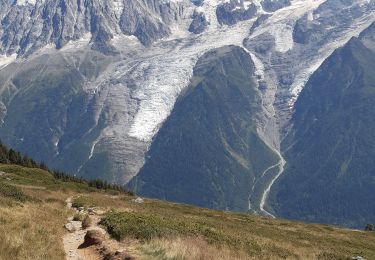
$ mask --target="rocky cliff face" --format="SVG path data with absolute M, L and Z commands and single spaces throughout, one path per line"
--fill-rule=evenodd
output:
M 41 0 L 25 1 L 1 0 L 0 4 L 1 8 L 0 13 L 1 22 L 0 35 L 0 53 L 10 55 L 14 53 L 22 55 L 27 55 L 49 44 L 53 44 L 59 49 L 65 46 L 68 42 L 80 39 L 84 37 L 89 37 L 94 46 L 101 48 L 109 47 L 109 41 L 117 34 L 134 35 L 145 45 L 149 45 L 155 41 L 170 34 L 169 25 L 179 19 L 184 10 L 184 5 L 179 5 L 169 2 L 156 0 L 138 1 L 124 1 L 120 0 L 110 1 L 97 0 L 93 1 L 81 0 L 76 1 L 62 0 Z
M 175 106 L 176 101 L 190 84 L 197 61 L 208 52 L 229 45 L 237 46 L 249 55 L 254 66 L 249 72 L 260 100 L 253 119 L 257 135 L 275 154 L 280 155 L 280 140 L 289 132 L 294 103 L 311 75 L 333 51 L 347 43 L 351 37 L 357 36 L 374 21 L 375 1 L 299 0 L 288 1 L 248 0 L 193 0 L 118 0 L 114 1 L 94 0 L 58 0 L 0 0 L 0 137 L 7 143 L 22 151 L 27 151 L 35 158 L 72 173 L 90 178 L 101 177 L 117 183 L 125 184 L 138 174 L 159 131 Z M 257 194 L 252 209 L 260 211 L 267 206 L 267 195 L 282 171 L 283 163 L 275 164 L 273 160 L 269 169 L 254 188 Z M 242 208 L 248 197 L 239 199 Z M 249 183 L 249 196 L 252 191 L 253 178 Z M 197 178 L 191 181 L 199 182 L 204 179 Z M 214 205 L 212 197 L 208 205 Z M 223 197 L 229 197 L 226 190 Z M 229 166 L 222 171 L 229 171 Z

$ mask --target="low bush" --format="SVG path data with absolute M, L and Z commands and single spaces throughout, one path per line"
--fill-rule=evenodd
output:
M 78 213 L 74 215 L 73 220 L 74 221 L 83 221 L 85 219 L 85 215 L 80 213 Z
M 365 228 L 365 231 L 374 231 L 374 225 L 372 224 L 367 224 Z
M 25 202 L 28 198 L 20 189 L 12 185 L 11 185 L 4 183 L 0 183 L 0 195 L 4 196 L 5 197 L 13 199 L 20 202 Z
M 176 236 L 197 236 L 204 237 L 208 242 L 213 243 L 234 245 L 236 243 L 232 243 L 231 238 L 219 231 L 202 223 L 188 223 L 182 220 L 174 219 L 175 218 L 160 217 L 146 213 L 128 212 L 121 212 L 111 211 L 99 222 L 106 227 L 111 236 L 118 240 L 122 240 L 128 237 L 144 241 L 148 241 L 155 238 L 162 238 Z
M 85 203 L 84 199 L 86 198 L 79 196 L 81 197 L 77 197 L 73 199 L 72 203 L 72 207 L 77 209 L 83 207 L 87 206 L 85 204 Z

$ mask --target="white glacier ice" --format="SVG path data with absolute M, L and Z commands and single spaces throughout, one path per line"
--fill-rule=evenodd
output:
M 5 55 L 0 55 L 0 70 L 7 66 L 8 65 L 13 62 L 17 59 L 17 54 L 13 54 L 9 56 Z

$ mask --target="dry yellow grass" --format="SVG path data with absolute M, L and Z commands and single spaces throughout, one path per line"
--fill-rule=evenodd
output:
M 218 242 L 208 243 L 202 238 L 180 235 L 176 237 L 165 237 L 161 239 L 154 239 L 146 243 L 140 243 L 136 255 L 143 259 L 199 259 L 204 256 L 208 260 L 210 255 L 220 255 L 222 259 L 307 259 L 349 259 L 354 256 L 360 255 L 368 259 L 375 259 L 375 233 L 354 230 L 336 227 L 283 220 L 277 220 L 251 215 L 217 211 L 146 199 L 143 204 L 138 204 L 132 201 L 134 199 L 126 196 L 116 197 L 104 196 L 100 194 L 92 194 L 88 196 L 84 196 L 78 199 L 83 205 L 98 206 L 108 209 L 112 208 L 122 212 L 132 212 L 136 215 L 143 216 L 153 216 L 166 220 L 161 228 L 175 227 L 177 221 L 209 227 L 223 235 Z M 193 254 L 189 252 L 197 252 Z
M 59 203 L 26 203 L 22 206 L 0 207 L 0 260 L 19 259 L 41 260 L 50 259 L 64 259 L 65 255 L 62 244 L 61 238 L 64 232 L 63 225 L 66 220 L 67 214 L 66 209 Z
M 195 237 L 178 237 L 173 239 L 168 238 L 154 239 L 149 242 L 139 245 L 137 248 L 139 258 L 143 260 L 154 259 L 160 260 L 171 259 L 180 259 L 209 260 L 215 260 L 219 259 L 224 260 L 230 260 L 251 259 L 242 252 L 236 252 L 225 247 L 220 247 L 208 244 L 203 238 Z

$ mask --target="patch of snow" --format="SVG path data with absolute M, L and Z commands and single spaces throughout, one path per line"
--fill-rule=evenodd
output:
M 93 143 L 91 147 L 89 156 L 87 161 L 88 161 L 93 157 L 96 145 L 97 145 L 100 140 L 99 138 L 97 139 L 93 142 Z
M 121 14 L 122 14 L 124 9 L 124 5 L 123 0 L 112 0 L 114 8 L 115 13 L 117 18 L 120 18 Z
M 249 54 L 250 55 L 253 62 L 255 66 L 255 76 L 259 77 L 258 78 L 258 80 L 263 81 L 265 80 L 265 69 L 264 65 L 260 59 L 257 56 L 250 52 L 245 48 L 244 48 Z
M 314 15 L 312 11 L 311 10 L 308 14 L 308 19 L 309 21 L 313 21 L 314 19 Z
M 5 55 L 0 55 L 0 70 L 4 68 L 13 62 L 17 59 L 17 54 L 13 54 L 9 56 Z

